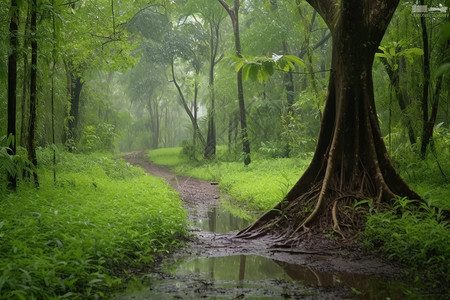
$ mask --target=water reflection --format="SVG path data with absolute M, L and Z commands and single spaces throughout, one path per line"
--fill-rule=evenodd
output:
M 250 222 L 244 219 L 235 216 L 228 211 L 224 207 L 220 206 L 219 207 L 215 207 L 202 215 L 201 213 L 197 212 L 198 217 L 197 220 L 193 221 L 193 228 L 204 231 L 207 231 L 217 233 L 229 233 L 235 231 L 240 230 L 248 226 Z
M 346 287 L 351 293 L 354 298 L 369 299 L 406 299 L 405 293 L 406 287 L 401 282 L 390 279 L 363 275 L 359 274 L 322 272 L 314 269 L 312 267 L 292 264 L 273 260 L 264 257 L 253 255 L 239 255 L 234 256 L 203 258 L 198 258 L 183 262 L 176 269 L 173 274 L 179 276 L 194 275 L 216 286 L 226 285 L 230 288 L 248 288 L 266 284 L 270 281 L 284 282 L 288 282 L 297 284 L 299 288 L 310 287 L 321 287 L 325 288 L 334 287 Z

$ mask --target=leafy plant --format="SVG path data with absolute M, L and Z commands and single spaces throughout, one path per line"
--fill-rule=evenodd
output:
M 8 194 L 0 204 L 0 292 L 1 298 L 43 299 L 56 298 L 104 298 L 126 280 L 130 269 L 147 265 L 151 265 L 158 253 L 166 253 L 181 243 L 181 237 L 186 234 L 185 228 L 185 214 L 178 195 L 162 180 L 146 175 L 142 169 L 131 166 L 122 160 L 115 160 L 104 154 L 95 153 L 87 155 L 64 153 L 59 154 L 58 164 L 59 174 L 57 184 L 53 184 L 51 171 L 47 170 L 52 161 L 52 152 L 49 148 L 38 151 L 41 168 L 40 172 L 42 181 L 39 190 L 23 186 L 15 193 Z
M 242 80 L 245 81 L 249 79 L 260 82 L 260 83 L 267 82 L 269 78 L 273 74 L 275 70 L 280 70 L 286 72 L 290 71 L 295 70 L 295 64 L 305 69 L 305 64 L 303 60 L 293 55 L 278 55 L 274 53 L 271 57 L 263 56 L 259 56 L 251 57 L 253 56 L 233 57 L 236 72 L 242 70 Z

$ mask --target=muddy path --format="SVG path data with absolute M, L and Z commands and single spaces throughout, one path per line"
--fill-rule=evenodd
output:
M 234 228 L 234 232 L 218 233 L 216 229 L 216 216 L 224 213 L 220 210 L 221 196 L 217 184 L 174 174 L 166 167 L 151 163 L 143 152 L 134 152 L 124 157 L 129 163 L 143 168 L 152 175 L 166 179 L 169 184 L 179 192 L 188 216 L 188 220 L 191 225 L 192 236 L 188 246 L 167 257 L 158 269 L 147 276 L 151 279 L 148 287 L 123 295 L 118 299 L 196 299 L 200 298 L 215 299 L 336 299 L 344 298 L 382 299 L 386 297 L 403 298 L 401 290 L 408 284 L 401 280 L 403 272 L 399 267 L 364 252 L 357 246 L 341 245 L 339 241 L 323 237 L 311 236 L 300 247 L 287 249 L 273 249 L 270 237 L 248 240 L 234 237 L 237 230 L 242 228 Z M 236 275 L 219 275 L 228 272 Z M 197 226 L 206 223 L 210 226 Z M 226 215 L 227 220 L 233 217 Z M 245 222 L 239 226 L 246 226 Z

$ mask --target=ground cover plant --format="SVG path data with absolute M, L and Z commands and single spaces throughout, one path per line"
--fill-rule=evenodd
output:
M 50 151 L 39 152 L 41 188 L 37 190 L 24 184 L 20 185 L 17 193 L 5 194 L 0 203 L 0 298 L 36 299 L 61 298 L 87 298 L 91 299 L 104 297 L 107 292 L 119 287 L 129 271 L 139 269 L 152 263 L 158 253 L 170 251 L 174 246 L 181 244 L 180 237 L 185 234 L 185 215 L 177 193 L 161 180 L 145 174 L 143 170 L 129 165 L 125 161 L 102 154 L 78 155 L 60 152 L 57 167 L 57 181 L 54 186 L 50 165 L 51 157 Z
M 423 161 L 418 161 L 414 155 L 414 151 L 406 146 L 398 148 L 393 156 L 400 172 L 411 186 L 420 193 L 424 201 L 413 201 L 406 198 L 398 198 L 388 210 L 382 211 L 375 210 L 370 199 L 358 202 L 347 208 L 355 210 L 362 209 L 368 213 L 365 231 L 361 236 L 361 243 L 369 250 L 376 250 L 383 253 L 389 258 L 402 263 L 418 278 L 421 274 L 436 286 L 450 280 L 450 250 L 448 242 L 450 238 L 450 227 L 448 221 L 448 211 L 450 207 L 450 200 L 447 196 L 450 189 L 450 185 L 446 178 L 437 176 L 439 172 L 439 166 L 450 175 L 450 163 L 442 161 L 438 166 L 435 157 L 431 156 Z M 219 182 L 219 187 L 233 199 L 244 205 L 250 210 L 267 211 L 277 204 L 289 190 L 306 168 L 309 162 L 308 155 L 295 158 L 271 158 L 255 155 L 252 164 L 246 167 L 239 162 L 231 162 L 223 161 L 219 158 L 213 161 L 202 161 L 188 162 L 178 165 L 172 165 L 172 169 L 176 172 L 206 180 Z M 158 149 L 159 154 L 163 152 L 177 154 L 172 150 Z M 149 158 L 153 157 L 153 151 L 149 151 Z M 240 211 L 240 217 L 248 217 Z M 448 150 L 442 148 L 441 154 Z M 225 206 L 229 206 L 229 202 L 225 201 Z

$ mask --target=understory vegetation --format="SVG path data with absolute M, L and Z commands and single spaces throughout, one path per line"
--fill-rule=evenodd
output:
M 138 270 L 150 265 L 155 259 L 158 253 L 166 253 L 183 242 L 181 237 L 185 234 L 185 214 L 177 193 L 161 180 L 146 174 L 142 169 L 131 166 L 121 159 L 113 159 L 110 155 L 100 154 L 81 154 L 59 153 L 57 157 L 57 180 L 54 185 L 51 163 L 53 158 L 49 149 L 38 152 L 41 166 L 37 171 L 41 182 L 40 188 L 36 189 L 22 183 L 16 193 L 2 194 L 0 205 L 0 299 L 11 299 L 86 298 L 90 299 L 101 298 L 118 287 Z
M 384 211 L 377 211 L 373 206 L 373 202 L 369 199 L 357 201 L 350 209 L 358 210 L 363 209 L 368 212 L 365 230 L 359 238 L 366 249 L 379 251 L 386 254 L 388 258 L 402 263 L 417 278 L 424 276 L 437 286 L 450 280 L 450 226 L 448 222 L 450 205 L 448 195 L 450 184 L 445 176 L 437 176 L 441 171 L 445 174 L 450 174 L 450 162 L 437 160 L 435 156 L 430 155 L 426 160 L 419 161 L 414 156 L 414 149 L 399 146 L 393 156 L 399 170 L 412 188 L 418 191 L 423 201 L 399 198 L 394 201 L 391 207 Z M 175 172 L 209 181 L 218 181 L 221 190 L 249 209 L 264 212 L 274 207 L 287 193 L 307 167 L 311 158 L 308 154 L 290 158 L 272 158 L 265 152 L 256 154 L 251 165 L 245 167 L 239 162 L 230 162 L 224 148 L 220 150 L 215 160 L 204 160 L 190 161 L 184 156 L 182 148 L 150 150 L 149 157 L 152 161 L 170 166 Z M 445 136 L 436 143 L 441 156 L 445 155 Z

